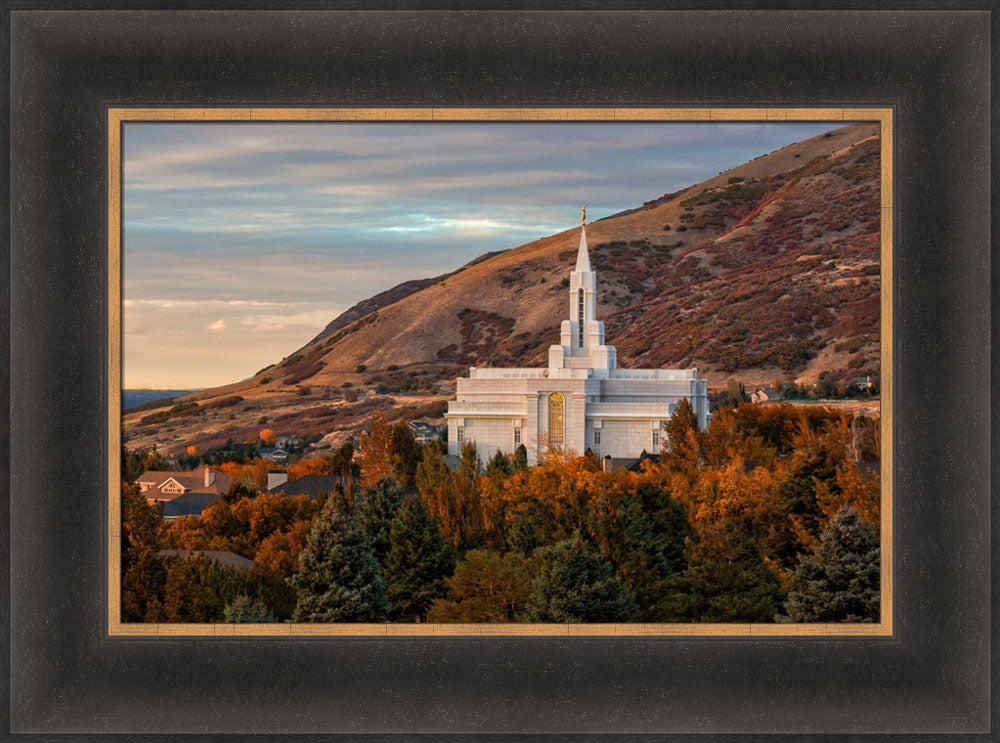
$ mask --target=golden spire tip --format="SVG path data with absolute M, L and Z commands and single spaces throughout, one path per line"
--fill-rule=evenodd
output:
M 582 209 L 581 218 L 581 225 L 585 225 L 586 217 L 586 205 L 584 205 Z

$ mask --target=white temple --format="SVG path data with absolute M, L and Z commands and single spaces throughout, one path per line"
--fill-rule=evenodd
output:
M 548 368 L 512 368 L 470 367 L 469 377 L 456 379 L 456 399 L 448 404 L 448 454 L 458 456 L 462 442 L 473 440 L 484 462 L 498 450 L 508 455 L 524 443 L 530 464 L 537 463 L 540 454 L 549 448 L 581 454 L 589 449 L 600 458 L 637 459 L 642 453 L 659 454 L 664 444 L 665 424 L 682 398 L 688 399 L 697 415 L 699 426 L 704 428 L 708 422 L 707 380 L 697 378 L 697 369 L 618 369 L 615 348 L 605 344 L 604 324 L 596 318 L 596 276 L 590 264 L 583 211 L 579 248 L 575 268 L 570 274 L 569 297 L 569 319 L 562 321 L 560 343 L 549 347 Z

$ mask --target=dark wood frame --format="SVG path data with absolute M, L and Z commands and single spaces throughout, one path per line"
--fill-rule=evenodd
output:
M 992 739 L 996 605 L 996 514 L 990 511 L 990 440 L 997 401 L 991 363 L 991 251 L 991 163 L 990 90 L 998 23 L 995 4 L 941 6 L 938 12 L 597 12 L 583 2 L 540 13 L 286 12 L 152 13 L 134 9 L 100 12 L 75 5 L 7 5 L 3 30 L 10 44 L 10 96 L 5 102 L 11 144 L 7 270 L 3 388 L 11 412 L 0 430 L 11 498 L 0 532 L 8 566 L 1 596 L 7 619 L 2 731 L 12 739 L 75 733 L 72 739 L 103 740 L 113 732 L 214 741 L 224 731 L 248 740 L 268 732 L 290 740 L 334 739 L 350 733 L 404 739 L 425 733 L 471 740 L 561 734 L 716 740 L 777 733 L 802 741 L 822 733 L 879 738 L 892 734 Z M 895 635 L 878 638 L 120 638 L 106 634 L 105 527 L 107 265 L 105 247 L 106 110 L 120 105 L 332 105 L 344 106 L 887 106 L 894 110 L 895 213 L 894 310 Z

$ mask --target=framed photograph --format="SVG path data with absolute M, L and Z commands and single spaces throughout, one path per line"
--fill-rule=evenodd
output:
M 109 390 L 109 448 L 119 475 L 109 474 L 109 634 L 637 635 L 886 635 L 892 632 L 892 512 L 891 463 L 891 373 L 880 372 L 891 344 L 892 124 L 889 109 L 407 109 L 112 109 L 109 113 L 109 264 L 124 268 L 109 275 L 111 379 L 161 379 Z M 609 190 L 615 169 L 629 185 L 648 178 L 663 195 L 582 211 L 580 226 L 503 250 L 531 222 L 552 219 L 569 191 Z M 669 174 L 684 161 L 709 179 L 677 189 Z M 320 307 L 330 300 L 352 308 L 330 319 Z M 311 341 L 287 347 L 298 323 Z M 357 294 L 364 280 L 380 291 L 374 298 Z M 284 268 L 287 297 L 271 281 Z M 384 213 L 389 196 L 404 208 Z M 184 391 L 210 379 L 224 384 Z M 722 157 L 738 162 L 717 174 Z M 516 163 L 515 148 L 535 154 Z
M 990 378 L 990 11 L 581 11 L 282 10 L 274 11 L 13 10 L 8 16 L 11 43 L 10 578 L 9 733 L 338 736 L 746 735 L 981 735 L 991 731 L 990 428 L 981 381 Z

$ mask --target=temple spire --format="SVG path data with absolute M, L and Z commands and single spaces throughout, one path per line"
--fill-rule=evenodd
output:
M 584 205 L 581 220 L 581 234 L 575 271 L 588 273 L 592 271 L 589 259 L 589 251 L 586 237 L 585 226 L 585 214 L 586 208 Z

